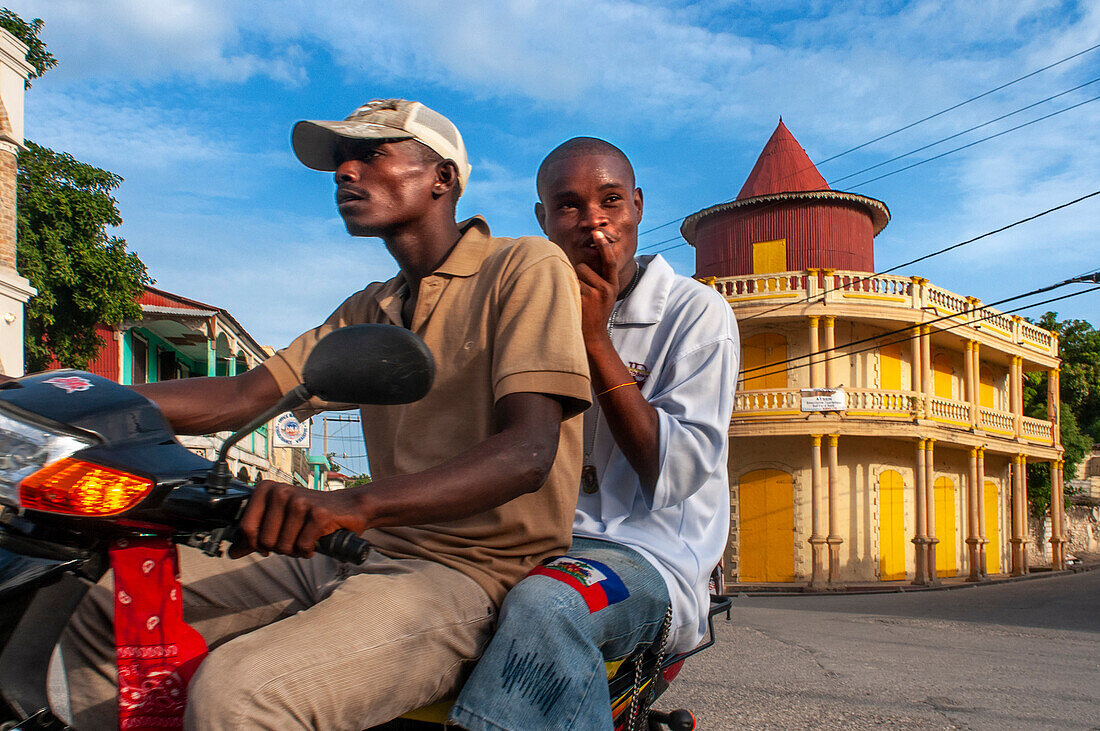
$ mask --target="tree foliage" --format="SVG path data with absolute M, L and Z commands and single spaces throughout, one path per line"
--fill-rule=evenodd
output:
M 122 222 L 112 191 L 123 181 L 119 176 L 28 141 L 18 160 L 18 270 L 39 292 L 26 304 L 25 355 L 28 372 L 48 367 L 53 357 L 64 366 L 82 368 L 105 345 L 94 329 L 98 323 L 113 324 L 142 317 L 136 299 L 145 284 L 151 282 L 145 267 L 136 254 L 127 251 L 125 240 L 107 234 L 106 228 Z
M 1064 474 L 1072 477 L 1091 450 L 1094 441 L 1100 440 L 1100 333 L 1086 321 L 1073 319 L 1058 321 L 1056 312 L 1046 312 L 1036 324 L 1058 335 L 1062 363 L 1060 371 L 1060 429 L 1061 443 L 1064 449 Z M 1047 399 L 1048 377 L 1045 372 L 1028 374 L 1024 380 L 1023 407 L 1024 415 L 1042 419 L 1047 419 Z M 1028 467 L 1028 497 L 1034 515 L 1041 515 L 1048 509 L 1050 500 L 1050 485 L 1049 464 L 1037 463 Z
M 37 37 L 43 26 L 43 21 L 37 17 L 29 22 L 25 21 L 12 11 L 6 8 L 0 8 L 0 26 L 28 46 L 26 60 L 34 68 L 25 84 L 25 88 L 31 88 L 30 80 L 40 77 L 48 70 L 57 65 L 57 60 L 47 49 L 46 44 Z

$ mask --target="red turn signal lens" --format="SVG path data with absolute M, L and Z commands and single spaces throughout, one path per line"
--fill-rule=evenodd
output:
M 152 480 L 71 458 L 65 458 L 52 463 L 23 479 L 20 485 L 20 498 L 23 508 L 55 513 L 88 516 L 104 516 L 122 513 L 139 503 L 153 488 Z

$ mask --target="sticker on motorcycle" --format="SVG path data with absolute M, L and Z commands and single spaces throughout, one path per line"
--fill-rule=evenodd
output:
M 94 384 L 90 381 L 84 378 L 77 376 L 69 376 L 65 377 L 57 377 L 43 381 L 57 388 L 65 390 L 67 393 L 71 393 L 89 390 Z
M 561 581 L 576 590 L 584 600 L 591 613 L 622 601 L 629 597 L 629 592 L 620 578 L 606 565 L 593 560 L 562 556 L 532 570 L 529 575 L 539 575 Z

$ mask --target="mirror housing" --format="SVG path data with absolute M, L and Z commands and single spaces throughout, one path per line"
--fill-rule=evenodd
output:
M 367 324 L 346 327 L 332 331 L 316 344 L 303 367 L 302 381 L 310 396 L 331 402 L 388 405 L 414 402 L 427 394 L 434 378 L 434 361 L 427 347 L 419 337 L 407 329 L 391 325 Z
M 287 393 L 272 407 L 235 432 L 222 444 L 206 482 L 207 489 L 213 492 L 225 492 L 231 477 L 227 465 L 227 455 L 230 448 L 248 434 L 280 413 L 296 408 L 314 397 L 337 403 L 389 405 L 415 402 L 424 397 L 430 389 L 434 378 L 434 360 L 428 348 L 417 335 L 402 327 L 379 324 L 352 325 L 332 331 L 320 340 L 310 352 L 302 372 L 302 383 Z

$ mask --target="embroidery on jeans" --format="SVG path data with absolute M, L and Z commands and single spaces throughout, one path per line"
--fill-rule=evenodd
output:
M 574 588 L 581 595 L 591 614 L 629 597 L 629 592 L 620 578 L 606 565 L 593 560 L 562 556 L 532 570 L 529 575 L 539 575 L 558 580 Z
M 509 649 L 509 654 L 501 673 L 502 688 L 507 694 L 517 689 L 521 696 L 528 699 L 546 716 L 555 703 L 560 699 L 569 685 L 568 677 L 553 671 L 553 662 L 538 662 L 536 652 L 528 652 L 521 655 L 516 651 L 516 641 L 513 640 Z

